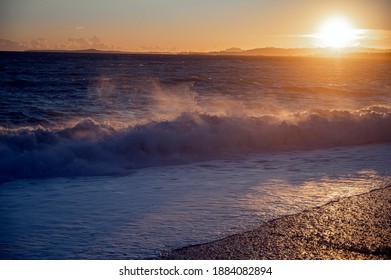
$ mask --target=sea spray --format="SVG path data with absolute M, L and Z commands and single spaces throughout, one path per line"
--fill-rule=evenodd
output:
M 89 175 L 123 174 L 135 168 L 165 164 L 174 164 L 218 158 L 224 156 L 263 152 L 322 148 L 387 142 L 391 141 L 391 109 L 383 106 L 374 106 L 355 111 L 325 110 L 293 114 L 288 118 L 282 119 L 275 116 L 219 116 L 196 113 L 183 113 L 174 119 L 163 121 L 154 121 L 144 124 L 117 129 L 106 123 L 102 124 L 89 119 L 83 121 L 72 127 L 59 129 L 48 128 L 8 130 L 3 128 L 0 132 L 0 175 L 3 179 L 16 178 Z

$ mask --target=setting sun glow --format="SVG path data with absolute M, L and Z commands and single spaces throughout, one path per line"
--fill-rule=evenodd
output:
M 321 45 L 325 47 L 339 48 L 350 47 L 356 44 L 357 36 L 357 30 L 353 29 L 350 23 L 347 19 L 338 17 L 339 18 L 332 18 L 323 23 L 317 36 L 320 40 Z

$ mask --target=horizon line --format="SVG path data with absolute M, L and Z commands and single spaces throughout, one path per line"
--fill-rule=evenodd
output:
M 386 48 L 364 47 L 361 46 L 357 47 L 345 47 L 341 48 L 325 47 L 294 47 L 288 48 L 268 46 L 266 47 L 259 47 L 248 49 L 244 49 L 235 47 L 231 47 L 223 50 L 209 51 L 171 51 L 132 51 L 124 50 L 102 49 L 93 48 L 81 49 L 34 49 L 12 50 L 0 50 L 0 52 L 54 52 L 65 53 L 69 52 L 80 53 L 102 53 L 135 54 L 194 54 L 217 55 L 215 54 L 239 55 L 243 54 L 248 55 L 252 52 L 270 50 L 279 51 L 326 51 L 335 53 L 346 54 L 352 53 L 377 54 L 382 54 L 391 53 L 391 48 Z
M 194 52 L 190 51 L 182 52 L 140 52 L 132 51 L 110 50 L 100 50 L 95 48 L 74 50 L 49 49 L 45 50 L 38 49 L 14 50 L 0 50 L 0 52 L 36 53 L 52 53 L 75 54 L 91 54 L 134 55 L 188 55 L 211 56 L 226 56 L 257 57 L 323 57 L 346 58 L 386 59 L 391 59 L 391 49 L 382 49 L 362 47 L 333 48 L 331 47 L 299 48 L 289 48 L 267 47 L 259 48 L 244 50 L 237 48 L 230 48 L 222 51 L 202 52 Z

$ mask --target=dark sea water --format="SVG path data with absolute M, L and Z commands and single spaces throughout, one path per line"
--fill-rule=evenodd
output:
M 0 259 L 133 259 L 154 258 L 163 250 L 211 240 L 256 226 L 259 222 L 323 204 L 338 197 L 360 193 L 389 184 L 391 176 L 391 60 L 305 57 L 231 57 L 217 56 L 60 53 L 22 53 L 0 52 L 0 224 Z

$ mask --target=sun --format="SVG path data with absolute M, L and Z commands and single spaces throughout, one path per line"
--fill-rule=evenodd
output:
M 320 44 L 324 47 L 340 48 L 349 47 L 354 45 L 357 38 L 357 34 L 356 30 L 352 27 L 351 23 L 345 18 L 341 17 L 333 17 L 335 18 L 330 18 L 323 23 L 320 28 L 319 32 L 316 37 L 320 39 Z

